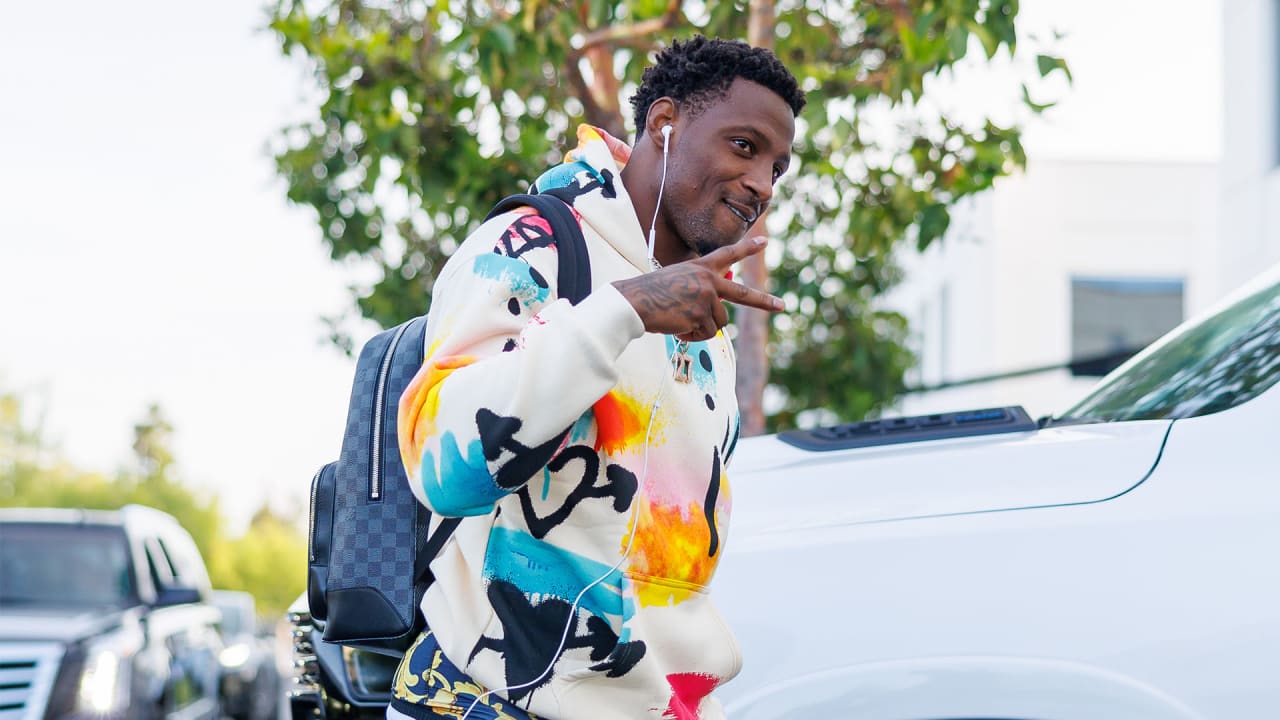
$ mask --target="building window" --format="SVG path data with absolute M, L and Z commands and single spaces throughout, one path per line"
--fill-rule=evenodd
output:
M 910 382 L 920 385 L 935 384 L 946 381 L 949 376 L 950 326 L 950 309 L 949 286 L 943 282 L 935 293 L 929 293 L 921 304 L 916 317 L 909 323 L 912 329 L 911 350 L 916 354 L 916 365 L 909 370 L 907 377 Z
M 1136 352 L 1180 323 L 1183 318 L 1184 282 L 1180 279 L 1155 279 L 1078 277 L 1072 279 L 1072 362 L 1072 375 L 1093 376 L 1105 374 Z

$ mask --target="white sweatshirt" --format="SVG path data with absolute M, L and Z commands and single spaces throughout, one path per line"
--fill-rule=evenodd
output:
M 578 147 L 537 182 L 541 191 L 555 186 L 571 190 L 590 256 L 593 292 L 577 306 L 557 297 L 557 257 L 546 222 L 527 208 L 495 218 L 478 229 L 448 261 L 436 282 L 429 314 L 424 365 L 400 401 L 400 446 L 414 494 L 438 516 L 467 516 L 431 566 L 436 579 L 423 598 L 422 610 L 447 657 L 479 684 L 541 717 L 565 719 L 653 718 L 714 720 L 724 715 L 711 690 L 739 673 L 741 654 L 706 590 L 725 546 L 731 497 L 725 471 L 739 432 L 733 351 L 724 335 L 688 345 L 689 382 L 680 382 L 671 361 L 679 346 L 672 337 L 645 333 L 640 317 L 610 282 L 649 271 L 644 234 L 620 176 L 630 148 L 593 127 L 581 127 Z

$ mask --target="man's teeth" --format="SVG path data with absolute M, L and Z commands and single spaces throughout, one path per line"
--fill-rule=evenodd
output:
M 755 222 L 755 217 L 747 217 L 732 204 L 726 203 L 727 207 L 745 223 L 749 225 Z

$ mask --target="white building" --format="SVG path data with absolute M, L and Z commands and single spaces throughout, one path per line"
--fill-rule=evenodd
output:
M 907 379 L 912 386 L 929 386 L 1051 366 L 1145 344 L 1221 295 L 1215 253 L 1217 191 L 1215 167 L 1210 163 L 1032 160 L 1026 172 L 997 182 L 995 189 L 956 208 L 947 238 L 924 255 L 904 259 L 907 281 L 890 296 L 889 304 L 909 317 L 921 366 Z M 1005 405 L 1023 405 L 1034 417 L 1067 409 L 1097 378 L 1076 376 L 1064 369 L 904 396 L 894 413 L 911 414 Z
M 1224 132 L 1220 176 L 1220 230 L 1221 250 L 1214 267 L 1220 286 L 1228 290 L 1270 264 L 1280 261 L 1280 5 L 1274 0 L 1229 0 L 1224 3 Z
M 908 280 L 889 301 L 911 319 L 922 364 L 908 380 L 921 387 L 1053 365 L 1127 344 L 1137 344 L 1177 320 L 1193 315 L 1280 259 L 1280 3 L 1276 0 L 1227 0 L 1222 3 L 1223 138 L 1220 163 L 1102 162 L 1033 159 L 1026 173 L 1000 181 L 992 191 L 956 209 L 953 227 L 945 242 L 922 257 L 907 259 Z M 1021 403 L 1035 416 L 1066 409 L 1094 380 L 1059 370 L 905 396 L 894 411 L 906 414 Z M 1194 87 L 1186 88 L 1187 102 L 1204 102 Z

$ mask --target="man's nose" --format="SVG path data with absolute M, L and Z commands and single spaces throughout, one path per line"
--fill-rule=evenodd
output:
M 759 168 L 754 169 L 746 178 L 745 186 L 759 205 L 758 211 L 762 213 L 770 204 L 773 192 L 773 172 L 772 167 L 766 165 L 763 169 Z

